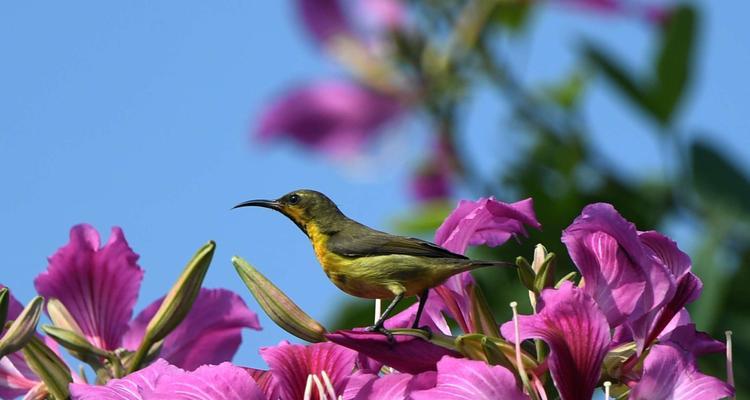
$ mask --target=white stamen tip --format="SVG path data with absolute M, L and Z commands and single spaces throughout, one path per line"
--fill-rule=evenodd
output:
M 510 303 L 510 307 L 514 309 L 517 308 L 518 304 L 516 301 L 514 301 Z
M 603 382 L 603 385 L 605 393 L 605 399 L 608 400 L 610 399 L 610 391 L 611 383 L 610 381 L 607 381 Z

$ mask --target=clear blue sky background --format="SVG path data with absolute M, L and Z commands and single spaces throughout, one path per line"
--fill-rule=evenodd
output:
M 402 159 L 416 148 L 393 150 L 398 145 L 413 145 L 425 137 L 420 122 L 407 122 L 391 133 L 391 144 L 364 168 L 348 169 L 290 146 L 257 147 L 247 138 L 256 114 L 273 95 L 295 82 L 336 75 L 341 71 L 312 45 L 298 24 L 291 1 L 233 1 L 221 2 L 190 1 L 68 2 L 2 2 L 0 8 L 0 180 L 0 279 L 24 303 L 34 295 L 32 279 L 46 267 L 46 257 L 68 241 L 68 228 L 83 221 L 95 225 L 106 238 L 112 225 L 122 226 L 146 273 L 136 311 L 166 292 L 187 260 L 199 246 L 211 238 L 219 243 L 205 286 L 229 288 L 241 294 L 260 315 L 265 331 L 247 333 L 235 361 L 241 365 L 263 366 L 256 349 L 290 337 L 262 314 L 229 263 L 231 255 L 240 254 L 258 267 L 314 317 L 326 322 L 346 296 L 329 283 L 314 259 L 309 243 L 293 224 L 268 210 L 228 210 L 236 202 L 259 197 L 274 197 L 295 188 L 310 187 L 329 193 L 349 215 L 370 225 L 388 230 L 388 220 L 411 206 L 405 189 L 410 163 Z M 750 68 L 748 5 L 744 2 L 707 2 L 697 75 L 691 99 L 685 106 L 681 126 L 714 138 L 741 164 L 749 168 L 748 72 Z M 554 80 L 570 69 L 575 46 L 584 35 L 610 46 L 635 68 L 648 66 L 651 28 L 633 19 L 604 17 L 556 6 L 542 9 L 527 40 L 513 48 L 514 65 L 527 81 Z M 623 166 L 623 174 L 638 176 L 661 173 L 662 157 L 649 122 L 634 117 L 604 82 L 596 81 L 586 106 L 586 115 L 597 133 L 595 140 L 605 155 Z M 514 150 L 505 144 L 510 135 L 496 129 L 506 112 L 489 93 L 480 92 L 474 99 L 468 127 L 471 136 L 468 147 L 487 170 L 509 160 Z

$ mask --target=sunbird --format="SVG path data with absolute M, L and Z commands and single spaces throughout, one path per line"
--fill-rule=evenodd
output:
M 396 305 L 406 296 L 418 295 L 419 305 L 412 328 L 418 329 L 420 317 L 428 297 L 429 289 L 437 286 L 453 275 L 482 267 L 505 265 L 513 265 L 505 262 L 473 260 L 421 239 L 393 235 L 370 228 L 349 218 L 341 212 L 335 203 L 322 193 L 312 190 L 295 190 L 275 200 L 250 200 L 238 204 L 232 208 L 253 206 L 273 209 L 288 217 L 307 235 L 313 246 L 317 258 L 328 278 L 341 290 L 353 296 L 369 299 L 393 299 L 370 330 L 390 334 L 382 326 Z

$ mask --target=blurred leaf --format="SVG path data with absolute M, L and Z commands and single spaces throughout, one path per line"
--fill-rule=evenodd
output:
M 575 70 L 560 82 L 542 88 L 542 92 L 545 96 L 564 109 L 571 110 L 577 106 L 585 91 L 588 81 L 588 75 L 584 72 L 580 70 Z
M 0 358 L 19 350 L 31 339 L 35 333 L 37 324 L 41 315 L 44 300 L 41 296 L 37 296 L 31 300 L 17 318 L 13 321 L 0 339 Z
M 696 12 L 692 6 L 684 4 L 675 9 L 671 15 L 668 22 L 664 27 L 661 50 L 656 58 L 656 74 L 652 89 L 652 101 L 655 106 L 654 112 L 661 123 L 667 124 L 671 119 L 682 97 L 689 80 L 696 33 Z
M 394 220 L 393 224 L 396 230 L 409 234 L 433 234 L 453 209 L 455 205 L 451 202 L 447 201 L 438 201 L 424 204 L 418 209 L 409 213 L 408 215 L 400 217 Z
M 603 50 L 590 43 L 584 44 L 584 51 L 587 59 L 608 79 L 637 106 L 646 111 L 653 113 L 654 107 L 648 92 L 633 76 L 622 67 Z
M 509 31 L 516 33 L 522 31 L 526 25 L 531 15 L 533 8 L 533 2 L 520 0 L 521 1 L 514 1 L 500 2 L 494 9 L 490 19 L 502 26 L 508 28 Z
M 735 213 L 741 213 L 746 217 L 750 217 L 750 179 L 732 162 L 711 145 L 702 141 L 696 141 L 692 143 L 690 151 L 693 180 L 696 191 L 708 208 Z
M 69 398 L 68 385 L 73 382 L 70 371 L 66 364 L 43 342 L 38 337 L 32 336 L 31 339 L 22 350 L 26 361 L 31 369 L 39 376 L 46 386 L 53 399 L 61 400 Z
M 238 274 L 267 315 L 280 327 L 298 338 L 311 342 L 322 342 L 327 340 L 324 335 L 328 332 L 324 327 L 299 308 L 288 296 L 258 271 L 244 260 L 238 257 L 233 257 L 232 262 Z

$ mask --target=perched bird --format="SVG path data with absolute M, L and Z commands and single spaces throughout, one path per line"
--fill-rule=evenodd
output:
M 419 295 L 418 309 L 412 328 L 418 328 L 419 320 L 428 296 L 429 289 L 439 285 L 455 274 L 482 267 L 504 265 L 513 265 L 506 262 L 470 260 L 465 256 L 451 252 L 435 244 L 419 239 L 393 235 L 372 229 L 345 216 L 329 198 L 320 192 L 309 190 L 296 190 L 275 200 L 252 200 L 238 204 L 234 208 L 253 206 L 273 209 L 287 216 L 309 237 L 318 260 L 327 276 L 339 289 L 353 296 L 371 299 L 393 299 L 371 330 L 388 333 L 382 326 L 398 302 L 406 296 Z

